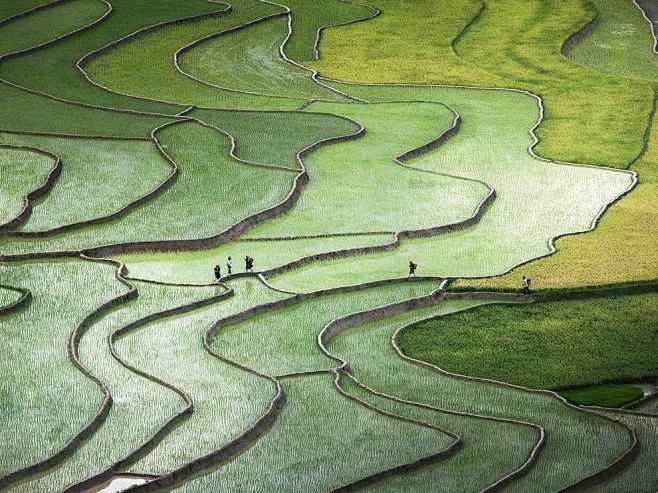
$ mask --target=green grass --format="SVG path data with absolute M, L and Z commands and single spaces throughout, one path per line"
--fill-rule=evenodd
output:
M 130 468 L 130 472 L 161 474 L 178 467 L 185 463 L 219 448 L 244 431 L 266 410 L 274 393 L 273 385 L 269 381 L 219 361 L 206 352 L 201 343 L 204 332 L 217 320 L 259 304 L 279 299 L 284 295 L 268 289 L 254 278 L 230 283 L 236 292 L 235 296 L 194 312 L 151 324 L 128 334 L 117 341 L 115 345 L 120 356 L 139 368 L 180 388 L 189 394 L 194 404 L 194 413 L 186 420 L 184 425 L 176 428 L 151 452 Z
M 205 19 L 191 23 L 173 25 L 150 33 L 130 43 L 122 45 L 106 55 L 91 62 L 87 68 L 92 79 L 114 90 L 137 96 L 146 97 L 181 104 L 220 108 L 261 109 L 293 109 L 301 104 L 298 100 L 277 99 L 243 94 L 214 88 L 188 78 L 176 71 L 172 63 L 172 57 L 179 48 L 204 36 L 237 26 L 244 23 L 281 10 L 280 8 L 253 0 L 245 0 L 231 3 L 233 8 L 229 15 Z M 233 71 L 240 68 L 232 66 Z
M 417 407 L 376 396 L 362 389 L 348 379 L 343 379 L 343 388 L 351 394 L 383 410 L 445 428 L 459 435 L 463 441 L 463 445 L 456 454 L 439 462 L 427 465 L 415 472 L 393 476 L 364 489 L 364 491 L 391 492 L 407 491 L 432 492 L 437 490 L 464 493 L 482 490 L 504 476 L 516 470 L 526 459 L 538 439 L 538 433 L 531 428 L 516 424 L 455 415 Z
M 413 161 L 414 167 L 485 181 L 497 191 L 496 200 L 476 225 L 465 230 L 429 238 L 403 240 L 399 250 L 314 264 L 273 279 L 274 284 L 285 289 L 305 290 L 404 275 L 408 261 L 413 260 L 420 265 L 417 274 L 454 277 L 489 276 L 502 273 L 521 262 L 549 253 L 548 240 L 557 235 L 587 230 L 603 206 L 627 189 L 631 182 L 630 173 L 538 161 L 527 154 L 526 148 L 532 141 L 527 131 L 537 119 L 536 102 L 527 95 L 511 92 L 446 88 L 363 87 L 339 85 L 351 94 L 371 100 L 436 100 L 448 104 L 461 114 L 463 122 L 459 132 L 436 150 Z
M 125 292 L 126 288 L 114 279 L 114 266 L 70 260 L 57 262 L 37 262 L 13 264 L 0 266 L 0 275 L 4 283 L 29 289 L 34 299 L 20 311 L 2 317 L 2 357 L 0 361 L 0 370 L 3 376 L 0 386 L 0 401 L 3 416 L 0 436 L 3 446 L 0 452 L 0 476 L 44 459 L 61 448 L 81 428 L 93 417 L 101 403 L 101 395 L 95 384 L 82 375 L 69 361 L 66 342 L 75 326 L 90 312 L 106 301 Z M 80 296 L 83 285 L 84 295 Z
M 311 2 L 307 0 L 287 0 L 283 3 L 292 10 L 292 35 L 284 47 L 284 51 L 289 58 L 301 63 L 315 59 L 315 53 L 313 49 L 316 42 L 316 34 L 318 28 L 336 25 L 355 20 L 368 18 L 373 14 L 372 10 L 363 6 L 338 0 L 331 0 L 320 2 Z
M 174 114 L 184 109 L 171 105 L 135 99 L 111 93 L 101 88 L 92 85 L 82 77 L 75 67 L 77 61 L 88 53 L 102 47 L 111 42 L 145 27 L 162 22 L 221 9 L 222 5 L 209 2 L 197 1 L 181 3 L 175 0 L 149 0 L 141 2 L 135 2 L 131 0 L 115 0 L 112 2 L 113 12 L 103 22 L 93 28 L 52 46 L 21 57 L 3 62 L 0 66 L 0 76 L 18 84 L 70 100 L 121 108 Z
M 136 278 L 183 283 L 206 283 L 215 281 L 213 268 L 217 263 L 221 265 L 223 276 L 228 273 L 225 264 L 228 257 L 233 257 L 233 273 L 244 271 L 244 256 L 249 255 L 255 259 L 254 271 L 259 272 L 283 265 L 306 256 L 364 246 L 371 246 L 390 243 L 394 237 L 387 235 L 362 235 L 345 237 L 300 239 L 292 241 L 260 241 L 238 240 L 213 248 L 201 250 L 174 252 L 153 252 L 126 254 L 116 257 L 127 264 L 130 274 Z
M 0 287 L 0 309 L 8 306 L 18 301 L 22 297 L 21 293 L 2 287 Z
M 329 491 L 372 474 L 418 459 L 441 450 L 449 445 L 450 439 L 440 432 L 377 414 L 342 396 L 331 386 L 331 375 L 316 375 L 285 380 L 284 385 L 287 401 L 273 428 L 244 453 L 215 472 L 185 484 L 176 491 L 196 492 L 236 490 L 293 492 L 300 491 Z
M 400 335 L 399 344 L 406 354 L 432 363 L 453 372 L 493 379 L 535 388 L 561 389 L 599 384 L 612 381 L 637 381 L 651 375 L 658 375 L 658 348 L 655 343 L 658 314 L 658 294 L 649 294 L 551 302 L 538 302 L 527 305 L 487 307 L 417 324 L 404 330 Z
M 41 185 L 54 165 L 52 158 L 31 151 L 0 148 L 0 172 L 2 176 L 2 184 L 0 188 L 0 225 L 9 222 L 23 209 L 24 198 L 28 193 Z
M 0 83 L 0 97 L 3 102 L 3 110 L 0 114 L 0 129 L 9 131 L 72 134 L 87 136 L 99 136 L 142 137 L 147 139 L 151 130 L 170 120 L 170 118 L 139 115 L 129 115 L 106 111 L 98 109 L 86 108 L 64 103 L 41 96 L 28 93 Z
M 218 234 L 241 219 L 276 204 L 285 198 L 290 189 L 294 173 L 245 165 L 231 160 L 228 155 L 229 144 L 227 139 L 215 130 L 191 122 L 168 126 L 158 133 L 158 138 L 172 158 L 179 164 L 180 172 L 178 179 L 157 198 L 118 220 L 45 239 L 20 239 L 4 243 L 4 251 L 82 249 L 97 246 L 136 241 L 201 238 Z
M 405 399 L 453 410 L 528 421 L 545 427 L 548 438 L 539 460 L 524 476 L 508 486 L 508 490 L 526 492 L 556 490 L 604 467 L 622 453 L 629 446 L 629 437 L 623 428 L 586 413 L 569 408 L 558 401 L 545 395 L 527 393 L 498 386 L 448 377 L 429 369 L 405 362 L 391 349 L 391 337 L 398 328 L 410 323 L 472 307 L 483 302 L 473 301 L 448 301 L 429 308 L 415 310 L 377 322 L 357 326 L 340 333 L 329 345 L 329 351 L 347 360 L 357 378 L 376 390 Z M 486 477 L 498 478 L 503 475 L 495 460 Z M 520 447 L 526 448 L 528 433 L 524 430 L 523 434 L 512 437 Z M 429 485 L 443 481 L 440 467 Z M 472 464 L 459 477 L 471 475 Z
M 658 279 L 658 243 L 654 240 L 658 235 L 658 214 L 655 209 L 655 198 L 658 193 L 658 119 L 654 118 L 648 141 L 647 153 L 631 168 L 639 175 L 638 184 L 634 190 L 607 211 L 594 231 L 585 235 L 579 235 L 560 238 L 556 243 L 557 253 L 549 257 L 537 260 L 514 270 L 508 274 L 490 279 L 461 280 L 454 286 L 481 289 L 518 289 L 521 276 L 526 275 L 532 278 L 536 289 L 571 288 Z
M 393 161 L 396 156 L 431 141 L 452 125 L 453 115 L 445 106 L 433 104 L 385 104 L 367 105 L 315 103 L 309 106 L 309 110 L 340 114 L 354 119 L 366 127 L 366 133 L 359 139 L 324 148 L 310 156 L 305 163 L 310 179 L 303 196 L 295 208 L 286 215 L 255 228 L 247 237 L 280 237 L 294 235 L 395 231 L 422 229 L 460 221 L 470 216 L 488 191 L 482 184 L 416 171 L 401 166 Z M 409 164 L 415 165 L 422 157 Z M 451 204 L 444 208 L 438 204 Z
M 310 77 L 311 73 L 286 61 L 280 57 L 279 48 L 288 33 L 288 17 L 279 17 L 208 41 L 181 55 L 179 62 L 182 70 L 197 78 L 224 88 L 266 95 L 283 96 L 299 99 L 314 99 L 343 100 L 346 99 L 313 82 Z
M 0 142 L 21 145 L 29 145 L 48 150 L 59 156 L 63 161 L 62 171 L 55 186 L 47 196 L 36 203 L 29 220 L 21 230 L 26 231 L 37 231 L 105 216 L 116 211 L 153 190 L 171 174 L 171 167 L 160 155 L 151 142 L 130 142 L 0 134 Z
M 18 492 L 46 492 L 60 491 L 106 469 L 143 443 L 167 420 L 182 408 L 183 404 L 177 393 L 139 376 L 120 365 L 110 354 L 107 339 L 112 332 L 127 324 L 153 313 L 207 298 L 220 292 L 223 288 L 187 288 L 136 283 L 139 294 L 138 298 L 122 305 L 92 325 L 80 340 L 79 353 L 83 364 L 106 384 L 113 398 L 113 404 L 109 414 L 97 432 L 60 466 L 19 485 L 11 491 Z
M 236 141 L 236 155 L 242 159 L 262 164 L 267 164 L 299 169 L 299 164 L 295 158 L 296 153 L 321 140 L 341 135 L 346 135 L 357 131 L 358 127 L 350 121 L 330 115 L 304 112 L 250 112 L 195 109 L 187 115 L 218 127 L 232 135 Z
M 658 415 L 658 398 L 653 398 L 638 406 L 635 409 L 639 411 L 651 414 L 655 414 Z
M 9 17 L 22 12 L 26 11 L 42 4 L 50 3 L 48 0 L 17 0 L 10 2 L 2 2 L 0 5 L 0 20 L 3 20 Z
M 369 4 L 384 11 L 383 15 L 369 21 L 326 32 L 321 43 L 322 59 L 309 65 L 327 77 L 358 82 L 440 83 L 523 88 L 542 95 L 546 106 L 546 119 L 537 131 L 541 142 L 537 149 L 541 155 L 557 159 L 624 167 L 637 155 L 642 146 L 642 135 L 651 106 L 653 82 L 615 77 L 576 64 L 562 57 L 560 50 L 563 42 L 594 16 L 593 6 L 584 0 L 569 2 L 554 0 L 548 2 L 512 0 L 489 2 L 483 14 L 459 42 L 459 56 L 452 52 L 450 43 L 481 7 L 479 2 L 460 3 L 454 6 L 448 1 L 419 1 L 373 0 Z M 428 14 L 410 16 L 410 9 Z
M 640 11 L 632 1 L 618 1 L 594 0 L 593 4 L 600 15 L 600 22 L 595 31 L 573 47 L 569 54 L 570 58 L 577 62 L 605 73 L 609 73 L 623 77 L 658 79 L 658 56 L 653 51 L 654 41 L 649 23 L 645 20 Z
M 559 391 L 561 395 L 571 402 L 578 405 L 589 405 L 616 408 L 637 400 L 643 396 L 644 392 L 640 388 L 629 385 L 623 385 L 606 384 L 578 389 Z
M 333 320 L 355 312 L 366 310 L 405 299 L 417 297 L 429 293 L 437 287 L 436 282 L 414 282 L 390 285 L 352 292 L 318 297 L 298 304 L 251 317 L 245 321 L 228 327 L 220 332 L 213 341 L 213 349 L 221 355 L 264 373 L 275 376 L 297 372 L 319 370 L 336 366 L 335 362 L 324 356 L 317 348 L 317 336 L 325 325 Z
M 609 480 L 593 487 L 590 491 L 600 493 L 614 493 L 622 491 L 632 491 L 653 492 L 658 482 L 658 472 L 655 466 L 655 461 L 658 454 L 658 433 L 656 433 L 657 418 L 635 416 L 630 414 L 615 412 L 606 412 L 608 416 L 619 419 L 632 427 L 638 435 L 640 446 L 640 454 L 633 462 L 619 473 Z
M 0 27 L 0 54 L 6 54 L 35 46 L 73 31 L 101 17 L 107 9 L 106 5 L 96 0 L 73 0 L 54 7 L 37 12 L 28 16 L 6 24 Z

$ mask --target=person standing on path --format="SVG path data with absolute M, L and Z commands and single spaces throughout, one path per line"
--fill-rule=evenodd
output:
M 219 282 L 221 278 L 221 268 L 219 264 L 217 264 L 214 268 L 214 275 L 215 273 L 216 282 Z
M 226 262 L 227 269 L 228 271 L 228 275 L 231 275 L 232 271 L 232 260 L 230 256 L 229 256 Z
M 409 264 L 409 272 L 408 277 L 414 276 L 415 277 L 416 277 L 415 270 L 416 272 L 417 264 L 412 261 L 410 261 Z
M 523 288 L 523 293 L 525 294 L 529 294 L 530 292 L 530 286 L 531 280 L 530 278 L 526 278 L 526 276 L 523 276 L 522 280 Z
M 248 255 L 245 258 L 245 271 L 248 272 L 252 272 L 253 274 L 253 267 L 254 259 Z

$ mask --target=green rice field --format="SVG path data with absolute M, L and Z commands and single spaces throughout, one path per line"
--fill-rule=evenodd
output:
M 658 194 L 658 9 L 651 0 L 276 0 L 19 0 L 0 2 L 0 441 L 0 491 L 13 493 L 170 492 L 534 492 L 573 491 L 654 493 L 658 487 L 658 357 L 658 216 L 654 208 Z

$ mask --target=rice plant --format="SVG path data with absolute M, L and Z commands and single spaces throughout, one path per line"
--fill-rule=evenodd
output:
M 260 492 L 328 491 L 365 477 L 440 451 L 450 444 L 450 438 L 440 432 L 378 414 L 340 395 L 331 385 L 332 375 L 325 374 L 287 379 L 284 384 L 287 401 L 273 428 L 244 453 L 218 470 L 182 485 L 175 491 L 202 492 L 213 490 L 245 490 Z
M 566 406 L 560 401 L 545 395 L 530 393 L 494 385 L 453 378 L 424 367 L 414 365 L 401 359 L 391 346 L 391 337 L 397 329 L 409 323 L 475 306 L 480 302 L 459 300 L 440 303 L 433 307 L 415 310 L 379 321 L 354 327 L 339 334 L 329 345 L 329 350 L 349 363 L 356 378 L 378 391 L 401 398 L 451 410 L 519 420 L 537 424 L 546 429 L 547 441 L 539 459 L 526 475 L 513 482 L 507 489 L 513 491 L 537 491 L 556 490 L 603 468 L 623 453 L 630 444 L 630 436 L 624 428 L 601 418 Z M 500 471 L 494 461 L 488 475 L 500 478 Z
M 171 166 L 163 159 L 151 142 L 117 141 L 0 134 L 0 142 L 18 145 L 29 145 L 48 150 L 59 156 L 64 163 L 56 185 L 46 197 L 35 204 L 28 222 L 21 229 L 25 231 L 39 231 L 82 221 L 100 218 L 115 212 L 149 193 L 164 181 L 172 172 Z M 16 173 L 11 177 L 27 176 Z
M 22 150 L 6 148 L 0 148 L 0 172 L 2 176 L 2 182 L 0 186 L 0 225 L 13 220 L 24 208 L 24 198 L 28 193 L 37 188 L 43 183 L 54 165 L 53 159 L 47 156 L 26 150 Z
M 93 0 L 73 0 L 43 11 L 38 12 L 5 24 L 0 27 L 0 55 L 6 54 L 29 48 L 41 44 L 73 31 L 101 17 L 107 9 L 106 4 Z
M 188 288 L 136 283 L 139 294 L 138 298 L 120 306 L 89 327 L 80 341 L 79 352 L 83 364 L 106 385 L 114 401 L 109 414 L 98 431 L 67 460 L 59 466 L 29 481 L 22 483 L 11 490 L 17 492 L 45 492 L 60 491 L 87 478 L 99 473 L 125 457 L 142 444 L 161 426 L 184 406 L 180 397 L 171 390 L 135 374 L 121 365 L 111 355 L 107 341 L 108 337 L 116 330 L 148 315 L 210 297 L 223 288 Z

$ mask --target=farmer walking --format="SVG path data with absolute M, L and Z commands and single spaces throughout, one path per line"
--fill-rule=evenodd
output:
M 232 271 L 232 258 L 229 256 L 226 262 L 227 269 L 228 273 L 228 275 L 231 275 Z
M 530 290 L 531 280 L 529 277 L 523 276 L 522 280 L 523 288 L 523 293 L 526 294 L 530 294 Z
M 221 278 L 221 268 L 219 264 L 217 264 L 214 268 L 214 275 L 215 273 L 216 282 L 219 282 Z
M 245 271 L 248 272 L 253 272 L 253 267 L 254 259 L 248 255 L 246 256 L 245 257 Z
M 409 264 L 409 272 L 408 277 L 414 276 L 415 277 L 416 277 L 415 270 L 416 272 L 417 264 L 412 261 L 410 261 Z

